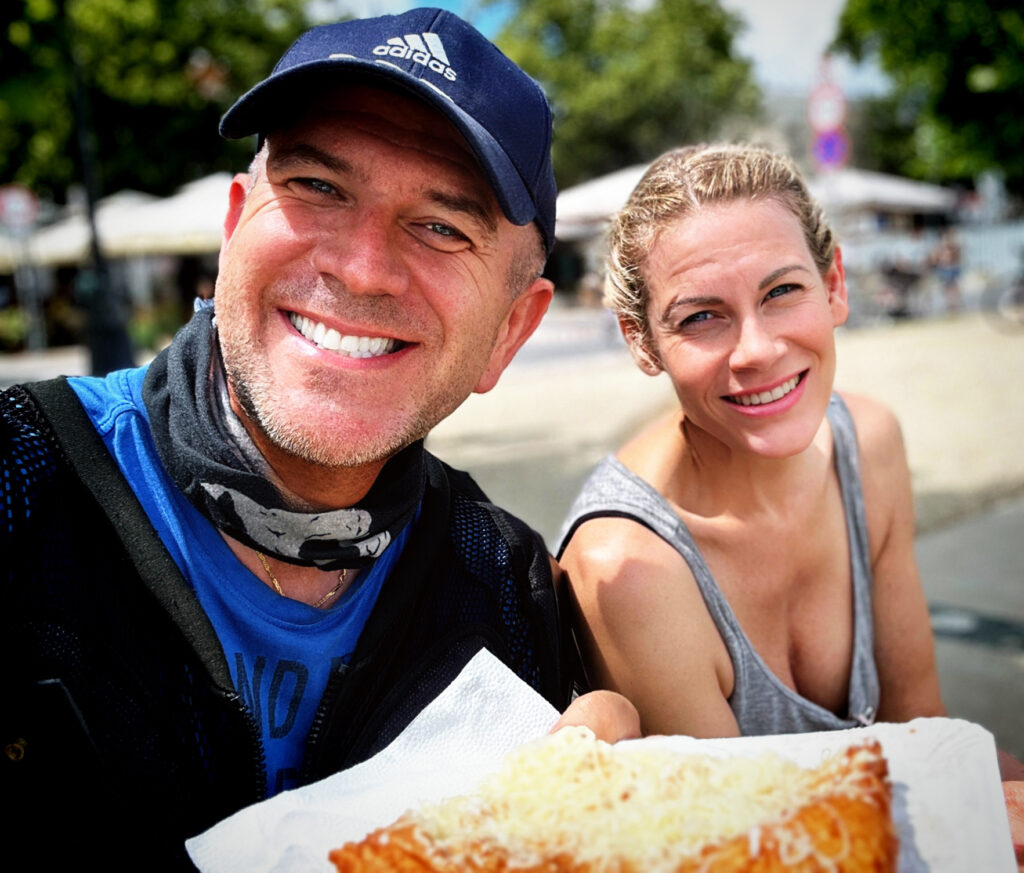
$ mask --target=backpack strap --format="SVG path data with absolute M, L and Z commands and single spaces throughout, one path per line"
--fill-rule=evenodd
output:
M 214 629 L 193 591 L 159 537 L 144 509 L 96 430 L 66 378 L 58 378 L 24 385 L 52 429 L 55 439 L 75 474 L 91 494 L 108 519 L 125 548 L 140 577 L 208 667 L 214 680 L 225 688 L 233 687 L 229 669 Z

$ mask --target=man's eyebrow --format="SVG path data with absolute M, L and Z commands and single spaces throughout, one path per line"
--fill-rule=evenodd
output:
M 347 161 L 332 154 L 307 143 L 295 143 L 272 149 L 267 158 L 267 168 L 280 172 L 291 167 L 302 166 L 313 166 L 320 167 L 330 172 L 349 175 L 355 172 L 353 166 Z
M 490 233 L 496 233 L 498 225 L 497 220 L 492 211 L 476 197 L 462 195 L 455 195 L 445 192 L 431 189 L 427 194 L 428 198 L 447 210 L 465 214 L 479 222 Z

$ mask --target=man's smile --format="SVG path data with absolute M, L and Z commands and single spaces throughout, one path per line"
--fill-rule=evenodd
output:
M 288 317 L 291 323 L 302 336 L 320 348 L 353 358 L 366 358 L 377 357 L 392 353 L 406 345 L 397 339 L 379 336 L 366 336 L 344 335 L 334 328 L 328 328 L 322 323 L 290 311 Z

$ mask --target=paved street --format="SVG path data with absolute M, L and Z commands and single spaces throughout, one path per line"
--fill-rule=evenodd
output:
M 879 396 L 897 411 L 903 426 L 911 466 L 920 531 L 917 550 L 937 636 L 937 659 L 949 713 L 986 725 L 1005 749 L 1024 759 L 1024 397 L 1024 334 L 997 333 L 977 312 L 958 316 L 840 332 L 838 386 Z M 634 367 L 605 313 L 556 308 L 491 393 L 473 397 L 430 436 L 429 446 L 445 459 L 474 473 L 493 499 L 530 521 L 553 548 L 561 520 L 587 471 L 643 421 L 674 401 L 665 377 L 650 379 Z M 80 348 L 39 355 L 0 356 L 0 385 L 60 373 L 82 373 L 89 364 Z

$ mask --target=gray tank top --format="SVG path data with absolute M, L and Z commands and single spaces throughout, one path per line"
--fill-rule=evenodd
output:
M 848 728 L 873 723 L 879 702 L 879 683 L 873 652 L 873 624 L 871 606 L 871 578 L 868 539 L 854 426 L 848 410 L 838 395 L 832 395 L 827 414 L 833 433 L 835 462 L 843 500 L 850 551 L 854 604 L 854 643 L 846 717 L 841 717 L 791 690 L 778 679 L 754 649 L 713 578 L 694 539 L 684 523 L 657 491 L 611 456 L 603 460 L 588 479 L 572 507 L 560 535 L 559 557 L 576 528 L 587 520 L 603 516 L 626 517 L 643 524 L 675 548 L 689 565 L 705 602 L 731 658 L 736 682 L 729 702 L 742 735 L 796 733 Z

